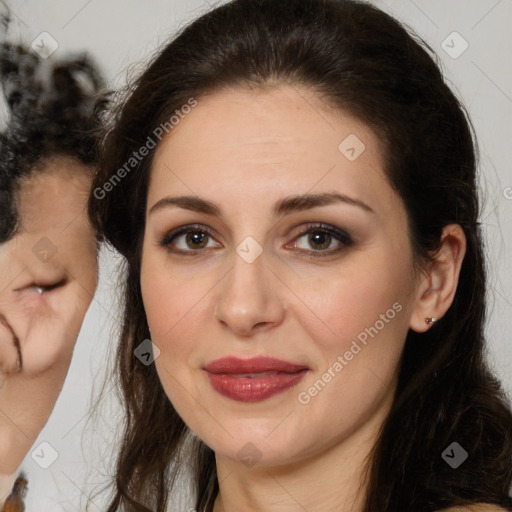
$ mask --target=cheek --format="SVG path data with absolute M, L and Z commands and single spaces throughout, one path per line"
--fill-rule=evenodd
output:
M 197 354 L 201 346 L 201 340 L 205 339 L 205 320 L 206 311 L 201 310 L 206 302 L 200 300 L 206 293 L 198 281 L 183 280 L 167 272 L 164 278 L 161 273 L 143 272 L 141 285 L 144 306 L 149 327 L 151 340 L 161 351 L 155 362 L 155 367 L 165 393 L 177 412 L 189 424 L 196 408 L 201 392 L 198 388 L 197 375 Z M 201 422 L 205 421 L 200 414 Z
M 141 289 L 144 308 L 151 333 L 151 339 L 162 352 L 156 363 L 172 364 L 176 361 L 176 366 L 183 368 L 183 359 L 193 347 L 191 340 L 200 340 L 202 331 L 197 316 L 202 304 L 201 298 L 207 295 L 201 280 L 184 278 L 179 272 L 175 272 L 152 255 L 148 255 L 148 259 L 143 255 L 141 271 Z
M 175 333 L 182 330 L 187 324 L 187 311 L 186 304 L 191 302 L 190 298 L 194 295 L 189 286 L 181 286 L 178 280 L 152 272 L 142 274 L 143 278 L 141 282 L 142 297 L 148 323 L 153 337 L 157 340 L 166 343 L 168 338 L 176 338 Z
M 64 232 L 49 232 L 45 235 L 55 247 L 55 254 L 50 261 L 61 266 L 67 270 L 90 295 L 93 295 L 97 284 L 98 272 L 97 245 L 94 230 L 88 221 L 84 217 L 77 218 L 73 225 Z M 49 249 L 52 250 L 51 244 Z
M 300 283 L 300 299 L 307 307 L 294 315 L 304 329 L 315 342 L 318 347 L 332 358 L 332 353 L 348 350 L 353 340 L 359 338 L 363 343 L 365 338 L 372 339 L 370 332 L 375 335 L 375 327 L 379 334 L 379 339 L 394 339 L 397 331 L 401 332 L 404 327 L 403 317 L 405 308 L 403 287 L 406 278 L 385 264 L 374 262 L 372 266 L 362 265 L 343 272 L 337 272 L 330 275 L 328 279 L 315 282 L 313 287 L 308 281 Z
M 309 352 L 318 362 L 313 376 L 298 387 L 295 395 L 298 402 L 298 410 L 304 414 L 308 411 L 315 417 L 316 427 L 331 439 L 342 437 L 362 422 L 383 402 L 396 375 L 408 326 L 406 296 L 401 286 L 406 284 L 405 277 L 381 264 L 371 272 L 362 267 L 336 279 L 326 280 L 321 290 L 304 287 L 300 298 L 311 308 L 306 313 L 297 311 L 294 316 L 312 341 Z

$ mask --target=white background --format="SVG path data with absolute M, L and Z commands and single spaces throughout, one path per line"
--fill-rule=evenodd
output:
M 466 104 L 476 128 L 481 154 L 481 182 L 484 204 L 482 223 L 485 227 L 489 273 L 489 321 L 487 327 L 489 343 L 489 359 L 512 396 L 512 344 L 509 337 L 512 327 L 512 221 L 512 174 L 510 168 L 509 150 L 512 142 L 512 74 L 510 65 L 512 8 L 512 0 L 387 0 L 374 2 L 414 29 L 439 55 L 447 78 Z M 110 452 L 116 428 L 116 410 L 107 397 L 102 401 L 104 418 L 96 423 L 87 421 L 91 400 L 103 383 L 104 371 L 109 365 L 107 351 L 114 347 L 118 308 L 114 301 L 115 287 L 119 281 L 114 270 L 115 255 L 102 251 L 100 284 L 85 320 L 66 382 L 53 414 L 34 447 L 45 441 L 56 450 L 59 458 L 47 469 L 42 469 L 28 456 L 23 465 L 29 476 L 28 512 L 52 512 L 63 509 L 73 511 L 84 509 L 86 492 L 105 481 L 100 472 L 111 461 Z M 88 0 L 11 0 L 9 4 L 15 15 L 15 23 L 10 33 L 30 44 L 43 30 L 50 33 L 60 45 L 51 58 L 60 58 L 69 51 L 89 50 L 99 63 L 111 86 L 124 83 L 128 66 L 134 63 L 138 70 L 158 46 L 163 44 L 177 29 L 210 7 L 203 0 Z M 470 46 L 457 58 L 452 58 L 443 50 L 442 42 L 446 40 L 456 51 L 462 48 L 457 36 L 445 39 L 456 30 Z M 101 497 L 90 503 L 90 510 L 103 510 Z M 189 507 L 182 503 L 175 510 L 186 511 Z

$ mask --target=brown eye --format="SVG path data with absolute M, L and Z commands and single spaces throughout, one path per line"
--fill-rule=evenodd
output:
M 211 230 L 205 226 L 197 225 L 189 225 L 177 229 L 168 234 L 160 241 L 160 245 L 171 252 L 179 253 L 183 254 L 188 253 L 192 255 L 204 248 L 207 248 L 208 239 L 213 238 Z M 182 247 L 177 246 L 176 241 L 182 241 Z M 186 235 L 183 239 L 183 235 Z
M 311 225 L 294 240 L 298 240 L 307 236 L 307 244 L 314 249 L 310 250 L 306 246 L 305 250 L 317 256 L 329 255 L 340 251 L 344 248 L 352 245 L 353 243 L 352 239 L 348 233 L 333 226 L 322 224 L 315 225 Z M 333 241 L 338 241 L 338 246 L 330 250 L 324 250 L 330 247 Z M 295 242 L 295 247 L 298 247 L 298 242 Z
M 313 231 L 308 234 L 308 242 L 314 246 L 316 245 L 315 249 L 324 249 L 328 248 L 331 242 L 333 237 L 328 233 L 321 231 L 317 231 L 315 232 Z
M 205 247 L 207 240 L 208 236 L 206 233 L 199 231 L 191 231 L 186 234 L 186 244 L 193 249 L 199 249 Z

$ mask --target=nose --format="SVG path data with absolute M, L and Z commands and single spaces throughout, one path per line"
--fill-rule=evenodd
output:
M 250 264 L 238 255 L 234 257 L 234 265 L 217 290 L 215 317 L 225 328 L 240 336 L 249 336 L 257 332 L 268 330 L 282 323 L 285 316 L 285 306 L 279 292 L 283 287 L 273 271 L 267 266 L 263 253 L 254 261 Z

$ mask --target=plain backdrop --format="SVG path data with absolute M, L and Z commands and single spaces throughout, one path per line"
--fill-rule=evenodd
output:
M 512 176 L 510 164 L 510 147 L 512 140 L 512 74 L 510 65 L 512 8 L 512 0 L 386 0 L 374 2 L 408 25 L 439 54 L 446 77 L 467 107 L 476 129 L 481 153 L 481 185 L 484 210 L 481 221 L 485 228 L 489 278 L 488 357 L 512 396 L 512 293 Z M 88 419 L 91 401 L 102 385 L 110 351 L 115 344 L 119 313 L 115 292 L 120 280 L 116 268 L 119 259 L 113 252 L 102 250 L 100 262 L 100 283 L 80 334 L 66 382 L 53 414 L 34 446 L 35 450 L 50 446 L 58 457 L 48 469 L 43 469 L 28 455 L 22 466 L 30 477 L 27 512 L 54 512 L 58 510 L 84 510 L 88 492 L 104 483 L 117 427 L 117 408 L 108 389 L 100 405 L 103 413 L 96 422 Z M 203 0 L 11 0 L 9 4 L 16 20 L 10 31 L 11 36 L 29 44 L 43 32 L 48 32 L 59 44 L 51 58 L 59 59 L 69 52 L 88 50 L 98 61 L 111 86 L 124 84 L 128 66 L 142 67 L 152 53 L 181 27 L 214 4 Z M 90 510 L 104 510 L 102 497 L 95 497 L 89 505 Z M 192 506 L 185 501 L 177 504 L 175 510 L 186 511 Z

